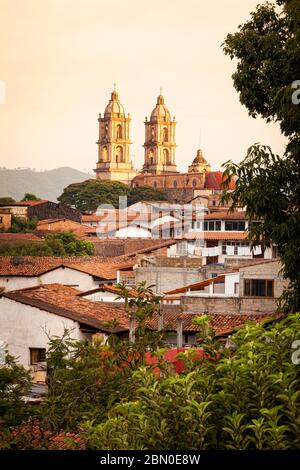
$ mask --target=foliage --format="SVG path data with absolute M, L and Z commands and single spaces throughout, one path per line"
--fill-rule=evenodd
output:
M 270 325 L 255 325 L 249 322 L 231 338 L 236 345 L 236 351 L 220 350 L 214 361 L 208 361 L 209 357 L 204 354 L 202 362 L 190 360 L 190 350 L 185 353 L 188 368 L 185 375 L 171 374 L 160 378 L 146 366 L 135 371 L 132 376 L 135 383 L 135 400 L 124 400 L 111 408 L 106 421 L 97 424 L 92 420 L 86 422 L 84 426 L 88 449 L 98 449 L 121 450 L 125 449 L 174 450 L 228 449 L 267 450 L 300 449 L 300 393 L 298 389 L 300 374 L 300 368 L 291 361 L 291 343 L 300 335 L 300 314 L 293 314 L 281 321 Z M 212 337 L 206 344 L 206 354 L 215 350 L 215 341 Z
M 30 201 L 36 201 L 41 199 L 34 194 L 30 193 L 25 193 L 21 201 L 25 201 L 23 202 Z
M 147 331 L 146 324 L 157 309 L 159 302 L 159 298 L 153 295 L 152 290 L 143 284 L 137 288 L 137 296 L 129 300 L 129 292 L 122 286 L 121 296 L 126 296 L 137 322 L 135 338 L 135 342 L 131 343 L 125 338 L 110 334 L 105 342 L 103 337 L 91 343 L 87 342 L 77 342 L 72 339 L 72 332 L 66 331 L 63 338 L 54 337 L 50 338 L 47 356 L 47 363 L 49 371 L 49 393 L 40 411 L 40 419 L 46 429 L 58 430 L 63 429 L 75 429 L 86 419 L 92 419 L 97 423 L 106 419 L 108 411 L 115 403 L 119 403 L 124 398 L 129 398 L 133 389 L 132 373 L 144 360 L 146 349 L 156 350 L 161 344 L 161 335 L 156 332 Z M 108 331 L 114 331 L 119 326 L 113 320 L 104 327 Z
M 114 181 L 90 179 L 79 183 L 73 183 L 66 187 L 63 192 L 58 198 L 61 203 L 73 206 L 80 210 L 95 210 L 102 204 L 110 204 L 117 208 L 119 203 L 119 196 L 127 196 L 129 192 L 128 186 L 120 182 Z
M 92 242 L 85 240 L 80 240 L 71 232 L 65 231 L 57 234 L 48 234 L 46 237 L 46 243 L 51 249 L 54 255 L 62 256 L 66 255 L 75 256 L 86 256 L 93 255 L 95 250 L 94 245 Z
M 161 190 L 150 187 L 151 186 L 137 186 L 130 189 L 130 192 L 128 196 L 128 205 L 131 205 L 140 201 L 160 201 L 167 200 L 167 197 L 165 193 Z
M 53 252 L 51 248 L 46 243 L 40 242 L 17 242 L 13 243 L 0 243 L 0 256 L 53 256 Z
M 36 228 L 38 220 L 37 218 L 27 219 L 25 218 L 12 215 L 11 223 L 11 227 L 8 232 L 15 233 L 32 233 Z
M 80 210 L 96 210 L 100 205 L 109 204 L 117 208 L 119 207 L 119 196 L 127 196 L 129 205 L 142 200 L 166 200 L 166 196 L 162 191 L 146 186 L 130 188 L 126 185 L 120 182 L 114 181 L 90 179 L 79 183 L 73 183 L 66 187 L 58 200 L 62 203 L 73 206 Z
M 0 204 L 3 205 L 7 205 L 14 204 L 16 201 L 12 197 L 8 196 L 2 196 L 4 197 L 0 197 Z
M 22 366 L 18 365 L 13 357 L 7 353 L 5 359 L 5 364 L 0 366 L 0 427 L 18 424 L 24 419 L 27 413 L 24 398 L 28 392 L 30 387 L 30 374 Z M 0 431 L 0 442 L 3 436 Z
M 1 244 L 0 247 L 0 256 L 90 256 L 94 254 L 94 245 L 92 242 L 85 240 L 80 240 L 71 232 L 64 231 L 57 234 L 48 234 L 46 237 L 44 242 L 21 242 Z
M 233 76 L 234 85 L 239 94 L 241 103 L 245 105 L 252 117 L 260 116 L 269 121 L 277 121 L 288 141 L 284 157 L 275 156 L 269 147 L 256 144 L 250 147 L 244 160 L 238 166 L 230 161 L 224 164 L 227 185 L 233 176 L 236 181 L 236 190 L 232 193 L 224 194 L 223 201 L 231 199 L 233 209 L 238 206 L 246 207 L 247 216 L 251 219 L 263 220 L 260 224 L 252 227 L 248 236 L 255 244 L 263 242 L 264 246 L 276 245 L 282 261 L 284 276 L 290 280 L 289 288 L 281 299 L 286 311 L 298 311 L 300 307 L 300 240 L 299 236 L 300 220 L 300 106 L 293 103 L 292 96 L 295 91 L 292 84 L 300 77 L 296 75 L 300 68 L 300 3 L 294 0 L 278 0 L 273 4 L 269 3 L 259 5 L 249 21 L 240 26 L 237 33 L 228 35 L 224 44 L 224 52 L 237 62 L 237 69 Z

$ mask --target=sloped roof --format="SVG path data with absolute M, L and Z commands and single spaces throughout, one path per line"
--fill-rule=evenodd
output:
M 256 323 L 267 320 L 268 319 L 277 318 L 277 316 L 272 316 L 268 314 L 260 314 L 262 315 L 254 314 L 212 314 L 210 321 L 210 326 L 216 330 L 216 335 L 219 336 L 227 335 L 233 332 L 234 329 L 240 327 L 247 321 L 252 321 Z M 163 314 L 164 328 L 168 331 L 176 331 L 177 327 L 177 319 L 181 319 L 182 321 L 183 332 L 190 333 L 196 333 L 199 331 L 199 327 L 191 322 L 196 317 L 203 316 L 203 314 L 189 313 L 183 313 L 167 312 Z M 159 316 L 157 315 L 149 322 L 149 326 L 155 330 L 158 326 Z
M 125 256 L 113 258 L 89 257 L 56 257 L 20 256 L 16 257 L 2 256 L 0 259 L 0 276 L 37 276 L 45 273 L 62 266 L 77 270 L 91 275 L 92 276 L 108 280 L 116 279 L 118 269 L 122 269 L 132 267 L 135 263 L 134 259 L 131 259 Z
M 20 241 L 20 242 L 24 241 L 29 242 L 38 242 L 42 241 L 41 238 L 36 235 L 32 233 L 9 233 L 5 232 L 7 233 L 0 233 L 0 242 L 16 242 Z
M 224 180 L 223 173 L 220 171 L 211 171 L 205 173 L 205 180 L 204 187 L 205 189 L 218 190 L 222 190 L 223 188 L 223 184 Z M 233 178 L 232 178 L 230 183 L 228 189 L 231 190 L 235 189 L 235 182 Z
M 187 233 L 184 233 L 182 238 L 187 239 L 191 239 L 191 240 L 195 239 L 214 240 L 246 240 L 247 236 L 248 236 L 248 232 L 240 231 L 237 232 L 233 231 L 228 231 L 224 232 L 220 231 L 191 231 Z M 176 240 L 176 235 L 175 238 Z
M 175 289 L 165 292 L 166 295 L 182 293 L 184 293 L 190 290 L 193 291 L 198 290 L 203 287 L 207 286 L 212 283 L 224 283 L 226 274 L 230 274 L 228 273 L 224 274 L 222 274 L 211 278 L 205 279 L 196 283 L 191 284 Z
M 119 325 L 115 331 L 125 331 L 129 330 L 129 321 L 128 316 L 123 306 L 113 307 L 101 302 L 93 302 L 79 296 L 80 292 L 76 289 L 64 286 L 60 284 L 47 284 L 25 289 L 12 291 L 2 294 L 5 297 L 20 303 L 28 305 L 85 324 L 104 331 L 109 331 L 109 329 L 105 324 L 110 321 L 117 320 Z

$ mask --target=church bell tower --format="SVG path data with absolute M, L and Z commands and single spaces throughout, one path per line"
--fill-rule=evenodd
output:
M 177 170 L 175 162 L 175 150 L 176 146 L 175 139 L 175 125 L 176 127 L 175 117 L 171 119 L 170 113 L 165 104 L 163 95 L 160 93 L 157 99 L 156 106 L 152 112 L 149 121 L 146 117 L 145 124 L 145 144 L 144 142 L 145 153 L 143 171 L 145 173 L 161 174 L 166 173 L 177 173 Z
M 131 119 L 129 114 L 126 116 L 118 95 L 115 88 L 111 94 L 111 98 L 105 109 L 104 116 L 99 115 L 98 121 L 99 123 L 99 140 L 97 141 L 98 149 L 98 159 L 95 171 L 97 179 L 110 180 L 114 180 L 129 184 L 131 180 L 136 174 L 130 159 L 130 145 L 129 128 Z

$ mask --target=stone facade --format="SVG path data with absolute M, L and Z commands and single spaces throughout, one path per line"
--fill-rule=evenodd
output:
M 103 118 L 100 113 L 98 120 L 99 124 L 99 139 L 97 143 L 98 147 L 98 160 L 95 171 L 97 179 L 112 180 L 121 181 L 127 185 L 136 174 L 133 168 L 133 165 L 130 159 L 130 144 L 131 144 L 129 132 L 130 124 L 130 115 L 125 115 L 124 109 L 119 99 L 118 93 L 114 90 L 111 94 L 111 98 L 105 110 Z

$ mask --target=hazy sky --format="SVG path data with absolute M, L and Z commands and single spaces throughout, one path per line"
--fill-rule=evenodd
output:
M 138 168 L 143 164 L 144 118 L 150 115 L 161 87 L 171 114 L 176 116 L 177 123 L 176 136 L 177 143 L 176 158 L 179 169 L 185 170 L 194 157 L 200 144 L 213 168 L 218 169 L 223 161 L 230 159 L 238 161 L 244 157 L 247 147 L 256 142 L 271 145 L 274 151 L 281 153 L 284 145 L 278 126 L 250 118 L 240 103 L 231 78 L 235 67 L 220 47 L 227 33 L 236 31 L 238 25 L 247 19 L 260 0 L 4 0 L 0 0 L 0 79 L 6 83 L 6 104 L 0 104 L 0 166 L 46 169 L 62 166 L 70 166 L 91 172 L 97 159 L 98 113 L 104 111 L 115 81 L 123 105 L 132 118 L 131 128 L 132 152 Z

